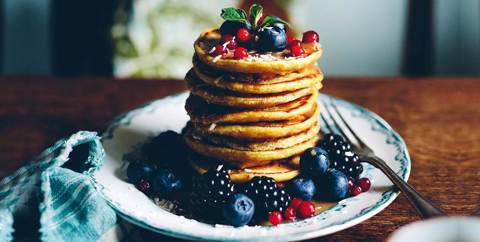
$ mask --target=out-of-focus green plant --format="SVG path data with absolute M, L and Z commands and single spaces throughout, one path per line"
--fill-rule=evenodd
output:
M 193 55 L 193 43 L 200 33 L 206 29 L 219 26 L 223 20 L 219 17 L 220 9 L 238 5 L 240 1 L 236 0 L 210 0 L 206 1 L 188 0 L 122 0 L 115 14 L 114 25 L 111 30 L 114 47 L 114 74 L 119 77 L 169 78 L 181 79 L 191 66 L 191 59 Z M 276 0 L 286 5 L 290 4 L 293 0 Z

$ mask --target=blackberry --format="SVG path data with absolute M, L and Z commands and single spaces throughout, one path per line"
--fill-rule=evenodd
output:
M 243 192 L 248 196 L 254 201 L 256 210 L 255 213 L 255 217 L 260 218 L 266 218 L 270 212 L 274 211 L 278 211 L 283 212 L 288 206 L 290 202 L 291 198 L 290 196 L 284 188 L 278 187 L 274 179 L 267 177 L 263 176 L 261 177 L 256 177 L 246 184 Z
M 329 152 L 329 157 L 331 161 L 331 168 L 335 168 L 336 169 L 344 165 L 347 166 L 351 164 L 355 164 L 358 163 L 359 159 L 358 155 L 351 151 L 345 151 L 347 152 L 342 152 L 331 154 Z
M 361 174 L 363 171 L 363 166 L 360 162 L 356 162 L 358 163 L 351 164 L 347 172 L 347 174 L 356 179 L 358 179 Z
M 332 156 L 341 155 L 345 153 L 352 152 L 352 149 L 350 144 L 339 140 L 335 141 L 331 142 L 333 143 L 328 143 L 326 142 L 321 144 L 322 147 L 328 152 L 329 156 Z
M 359 162 L 359 156 L 353 152 L 351 144 L 346 141 L 342 136 L 333 134 L 326 134 L 323 138 L 320 145 L 326 150 L 330 159 L 330 167 L 341 171 L 351 177 L 358 178 L 359 174 L 363 171 L 363 166 Z
M 194 178 L 191 186 L 190 199 L 189 199 L 191 207 L 193 213 L 203 215 L 207 215 L 206 219 L 216 219 L 216 217 L 208 216 L 211 215 L 220 214 L 220 210 L 233 193 L 234 189 L 234 184 L 232 183 L 229 174 L 221 164 L 214 169 L 210 169 L 202 175 Z
M 185 152 L 186 146 L 184 142 L 183 137 L 179 134 L 171 130 L 169 130 L 159 134 L 159 135 L 155 137 L 144 147 L 144 151 L 146 158 L 151 162 L 162 168 L 179 168 L 176 166 L 183 167 L 179 164 L 185 164 L 186 159 Z
M 351 147 L 345 140 L 342 136 L 330 133 L 329 133 L 325 135 L 324 135 L 320 143 L 320 146 L 326 150 L 328 151 L 337 149 L 339 148 L 346 149 L 350 148 L 351 150 Z M 348 148 L 347 146 L 348 144 Z
M 332 154 L 329 153 L 329 157 L 331 160 L 336 161 L 341 164 L 346 164 L 357 163 L 359 160 L 359 158 L 357 154 L 356 154 L 352 151 L 346 151 L 344 152 L 336 152 Z M 336 151 L 338 151 L 337 149 Z
M 340 171 L 353 178 L 357 179 L 363 171 L 363 166 L 359 161 L 359 157 L 355 154 L 352 156 L 346 156 L 342 158 L 345 159 L 339 162 L 334 162 L 335 167 L 331 167 Z

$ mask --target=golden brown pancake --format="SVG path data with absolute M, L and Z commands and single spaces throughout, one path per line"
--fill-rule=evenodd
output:
M 323 80 L 323 75 L 317 67 L 313 67 L 307 68 L 299 72 L 290 73 L 284 76 L 278 76 L 269 81 L 265 81 L 269 83 L 249 82 L 228 78 L 228 75 L 210 76 L 202 72 L 202 70 L 194 67 L 193 69 L 197 77 L 209 85 L 224 89 L 230 90 L 235 92 L 251 94 L 265 94 L 286 92 L 310 87 Z
M 224 106 L 229 106 L 239 108 L 248 108 L 255 109 L 267 107 L 271 107 L 290 102 L 318 91 L 321 87 L 321 82 L 319 81 L 310 87 L 300 89 L 286 92 L 270 94 L 242 94 L 210 86 L 199 79 L 195 74 L 193 70 L 192 70 L 187 73 L 185 78 L 192 94 L 200 97 L 206 101 L 206 102 Z
M 318 67 L 316 63 L 313 64 L 303 69 L 292 71 L 294 72 L 280 74 L 272 73 L 250 73 L 234 72 L 230 72 L 223 70 L 216 69 L 201 62 L 195 54 L 193 60 L 193 65 L 195 69 L 201 70 L 202 73 L 208 76 L 215 78 L 223 75 L 225 81 L 234 82 L 241 82 L 251 84 L 274 84 L 287 81 L 293 80 L 306 75 L 318 73 Z
M 317 102 L 318 92 L 313 92 L 313 94 L 308 96 L 302 97 L 294 101 L 272 107 L 257 109 L 239 109 L 212 104 L 209 104 L 199 97 L 191 95 L 187 98 L 185 108 L 193 122 L 206 125 L 226 123 L 243 123 L 261 121 L 273 121 L 293 119 L 295 117 L 302 116 L 310 112 Z
M 299 166 L 290 163 L 296 163 L 300 160 L 299 156 L 294 156 L 281 161 L 275 161 L 270 164 L 265 165 L 261 166 L 257 166 L 248 168 L 235 168 L 229 169 L 229 174 L 232 181 L 236 183 L 243 183 L 247 182 L 257 176 L 265 176 L 270 177 L 274 179 L 278 182 L 282 182 L 290 180 L 299 175 Z M 200 174 L 205 173 L 211 165 L 211 163 L 205 162 L 198 158 L 194 159 L 189 157 L 191 166 Z
M 306 141 L 291 147 L 266 151 L 252 151 L 238 150 L 223 146 L 216 145 L 211 143 L 208 143 L 200 138 L 196 137 L 190 132 L 187 131 L 184 137 L 186 144 L 196 153 L 219 160 L 227 162 L 232 166 L 241 168 L 264 165 L 268 164 L 275 160 L 283 159 L 303 153 L 307 149 L 313 147 L 319 139 L 319 137 L 315 136 Z
M 319 112 L 319 108 L 316 104 L 315 110 L 313 114 L 295 119 L 283 121 L 247 123 L 239 124 L 221 124 L 203 125 L 194 123 L 195 131 L 205 135 L 212 134 L 237 138 L 237 139 L 252 140 L 262 140 L 280 138 L 290 136 L 305 131 L 317 123 Z
M 280 149 L 291 147 L 309 140 L 315 136 L 319 136 L 320 127 L 318 123 L 306 130 L 306 131 L 290 136 L 285 137 L 283 138 L 266 140 L 262 141 L 250 141 L 215 135 L 210 135 L 204 136 L 201 134 L 197 133 L 193 130 L 194 135 L 202 140 L 204 140 L 209 143 L 234 149 L 238 150 L 255 151 L 264 151 Z

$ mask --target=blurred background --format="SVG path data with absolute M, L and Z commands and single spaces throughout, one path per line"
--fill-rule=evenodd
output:
M 104 0 L 100 1 L 90 0 L 75 1 L 55 0 L 0 0 L 0 75 L 34 75 L 64 77 L 89 76 L 102 76 L 181 79 L 189 68 L 193 52 L 192 43 L 202 30 L 221 24 L 220 9 L 227 6 L 248 6 L 255 1 L 265 6 L 267 13 L 287 18 L 300 35 L 302 31 L 313 29 L 319 33 L 325 52 L 319 63 L 327 76 L 414 76 L 443 75 L 466 76 L 480 75 L 480 0 L 425 0 L 419 1 L 409 0 L 276 0 L 272 1 L 224 0 Z

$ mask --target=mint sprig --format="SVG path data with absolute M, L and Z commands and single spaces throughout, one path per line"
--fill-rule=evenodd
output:
M 250 21 L 254 29 L 258 28 L 257 27 L 257 24 L 261 17 L 262 17 L 263 13 L 263 7 L 260 5 L 256 4 L 252 4 L 250 7 L 249 13 L 250 17 Z
M 280 23 L 284 24 L 288 26 L 289 24 L 285 21 L 279 18 L 280 17 L 272 16 L 266 16 L 263 21 L 260 25 L 259 27 L 261 28 L 263 27 L 270 26 L 276 23 Z
M 235 8 L 231 7 L 227 8 L 222 9 L 221 16 L 224 20 L 238 22 L 240 22 L 244 24 L 249 24 L 249 21 L 248 21 L 246 12 L 242 9 Z
M 253 30 L 256 31 L 261 28 L 270 26 L 276 23 L 281 23 L 286 25 L 290 25 L 287 22 L 275 16 L 265 16 L 263 20 L 259 24 L 259 20 L 263 17 L 263 6 L 256 4 L 252 4 L 249 10 L 249 14 L 248 18 L 246 12 L 242 9 L 231 7 L 222 9 L 221 16 L 224 20 L 228 21 L 239 22 L 248 26 L 252 26 Z

